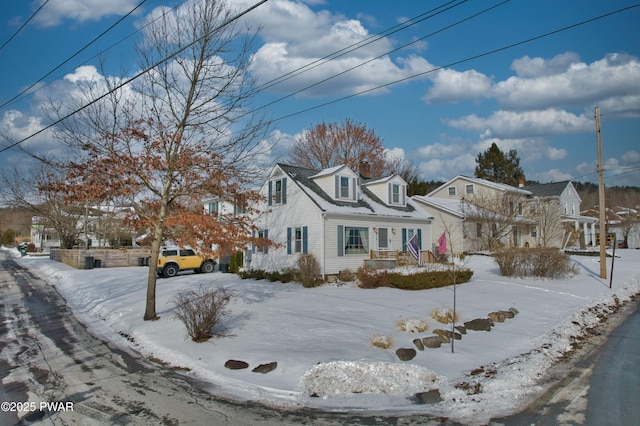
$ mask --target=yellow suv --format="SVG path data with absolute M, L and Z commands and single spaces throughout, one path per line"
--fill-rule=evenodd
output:
M 200 254 L 196 253 L 193 249 L 187 248 L 162 248 L 158 260 L 157 274 L 167 278 L 175 276 L 179 271 L 192 270 L 197 273 L 210 273 L 214 271 L 215 261 Z

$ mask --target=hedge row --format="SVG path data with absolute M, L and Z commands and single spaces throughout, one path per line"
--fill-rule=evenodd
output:
M 452 285 L 453 279 L 453 274 L 451 270 L 441 271 L 428 271 L 420 272 L 409 275 L 405 275 L 397 273 L 391 273 L 387 271 L 372 271 L 365 268 L 361 268 L 357 271 L 357 275 L 359 282 L 359 287 L 364 288 L 373 288 L 386 287 L 410 290 L 420 290 L 437 288 Z M 456 270 L 456 284 L 464 283 L 469 281 L 474 273 L 468 269 Z

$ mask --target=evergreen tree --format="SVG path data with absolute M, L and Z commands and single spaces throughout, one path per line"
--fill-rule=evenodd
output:
M 499 183 L 507 184 L 516 187 L 518 186 L 520 180 L 525 178 L 524 172 L 520 166 L 520 160 L 515 149 L 510 150 L 507 155 L 499 149 L 496 143 L 492 143 L 491 147 L 484 152 L 479 153 L 476 159 L 477 165 L 475 169 L 475 177 Z

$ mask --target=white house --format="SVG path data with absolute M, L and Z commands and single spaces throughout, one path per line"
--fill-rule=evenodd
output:
M 459 175 L 424 196 L 413 196 L 412 200 L 434 218 L 433 233 L 436 238 L 446 231 L 449 245 L 448 250 L 454 254 L 496 248 L 488 246 L 497 245 L 521 247 L 534 244 L 534 240 L 536 222 L 527 216 L 524 207 L 527 199 L 532 193 L 523 189 L 482 179 Z
M 253 247 L 245 262 L 250 268 L 277 271 L 295 267 L 299 254 L 313 254 L 319 262 L 323 276 L 336 274 L 345 270 L 355 271 L 367 261 L 374 259 L 396 259 L 400 253 L 406 252 L 409 240 L 415 235 L 421 248 L 431 248 L 431 217 L 406 196 L 406 183 L 398 174 L 375 180 L 355 172 L 345 165 L 321 170 L 315 170 L 277 163 L 270 172 L 260 191 L 267 201 L 259 209 L 262 213 L 254 220 L 259 230 L 256 236 L 268 238 L 279 246 L 269 248 Z
M 598 219 L 580 214 L 582 201 L 571 181 L 564 181 L 551 183 L 526 185 L 519 187 L 532 193 L 528 204 L 529 210 L 534 212 L 539 225 L 538 237 L 549 241 L 545 245 L 565 248 L 568 244 L 592 246 L 596 245 L 596 226 Z M 547 212 L 553 212 L 553 215 L 545 215 L 545 204 Z M 545 238 L 545 231 L 548 235 Z

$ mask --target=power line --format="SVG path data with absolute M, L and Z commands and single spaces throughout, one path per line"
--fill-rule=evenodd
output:
M 305 87 L 287 95 L 279 98 L 259 107 L 254 110 L 247 113 L 248 114 L 259 110 L 289 98 L 314 87 L 338 77 L 386 56 L 401 50 L 413 44 L 417 43 L 437 34 L 445 31 L 481 15 L 488 12 L 509 2 L 511 0 L 504 0 L 504 1 L 458 21 L 452 24 L 405 44 L 384 53 L 338 73 L 323 79 Z M 452 7 L 460 5 L 461 3 Z
M 498 48 L 443 65 L 423 72 L 418 73 L 371 88 L 367 89 L 345 96 L 288 114 L 272 120 L 272 122 L 276 122 L 339 102 L 378 90 L 441 70 L 445 68 L 468 62 L 503 51 L 566 31 L 616 14 L 621 13 L 640 6 L 640 2 L 633 5 L 620 9 L 592 18 L 549 32 Z
M 101 100 L 109 95 L 125 86 L 154 69 L 163 63 L 168 61 L 208 36 L 226 26 L 250 12 L 268 1 L 269 0 L 261 0 L 252 6 L 237 14 L 202 36 L 155 63 L 147 68 L 141 71 L 132 77 L 115 86 L 110 90 L 52 123 L 48 125 L 28 136 L 5 147 L 0 149 L 0 153 L 4 152 L 36 136 L 53 127 Z
M 452 0 L 428 11 L 422 13 L 401 23 L 391 27 L 350 45 L 311 62 L 307 64 L 264 83 L 257 88 L 258 92 L 283 82 L 326 63 L 377 41 L 422 22 L 427 19 L 461 5 L 470 0 L 465 0 L 437 12 L 438 13 L 432 13 L 458 0 Z
M 0 50 L 2 50 L 19 32 L 32 20 L 49 1 L 50 0 L 45 0 L 38 8 L 18 29 L 14 34 L 10 36 L 8 40 L 7 40 L 0 46 Z
M 39 83 L 66 64 L 114 28 L 132 14 L 148 0 L 142 0 L 140 3 L 101 33 L 86 44 L 83 47 L 61 63 L 34 82 L 9 100 L 0 105 L 0 109 L 12 103 Z
M 358 96 L 429 74 L 439 70 L 457 65 L 503 51 L 578 27 L 631 9 L 640 6 L 640 3 L 633 5 L 604 14 L 549 32 L 514 43 L 440 66 L 427 71 L 418 73 L 349 95 L 338 98 L 273 119 L 270 123 L 276 122 Z M 111 90 L 74 111 L 34 133 L 1 149 L 0 153 L 8 150 L 55 126 L 61 122 L 90 106 L 117 90 L 121 88 L 165 62 L 171 59 L 199 41 L 202 37 L 196 40 L 137 74 L 131 78 L 116 86 Z M 265 3 L 268 0 L 262 0 L 224 23 L 219 27 L 213 30 L 214 31 L 226 25 Z

